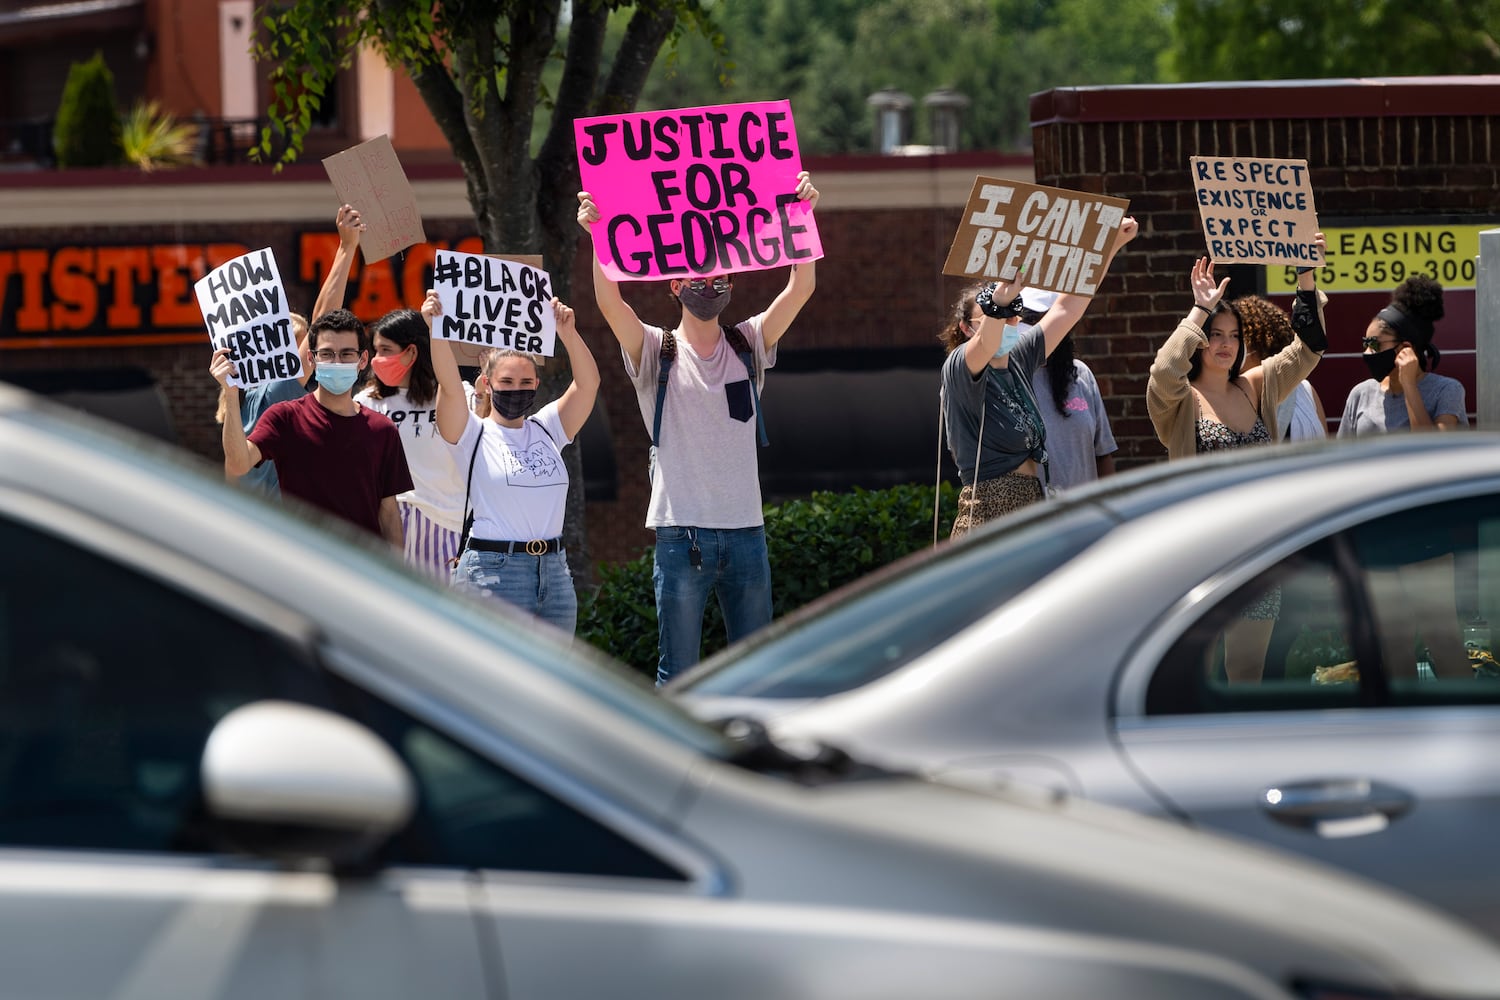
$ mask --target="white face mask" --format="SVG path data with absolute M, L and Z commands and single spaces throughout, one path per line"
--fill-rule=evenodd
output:
M 1001 342 L 994 355 L 995 359 L 1006 356 L 1017 346 L 1023 334 L 1034 328 L 1032 325 L 1020 323 L 1005 326 Z

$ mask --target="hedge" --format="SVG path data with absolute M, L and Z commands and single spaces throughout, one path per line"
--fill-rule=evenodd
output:
M 773 596 L 773 615 L 778 618 L 867 573 L 933 543 L 933 486 L 906 485 L 882 490 L 855 490 L 850 493 L 818 492 L 807 498 L 764 507 Z M 654 678 L 657 658 L 657 626 L 652 579 L 652 554 L 649 549 L 634 560 L 601 568 L 599 587 L 582 601 L 577 636 Z M 716 601 L 710 599 L 704 627 L 703 656 L 708 656 L 726 645 L 723 621 Z M 940 493 L 940 537 L 946 537 L 955 514 L 957 489 L 945 482 Z
M 120 114 L 116 102 L 114 79 L 101 54 L 97 51 L 91 60 L 71 65 L 61 98 L 54 128 L 54 149 L 58 166 L 64 168 L 110 166 L 120 164 L 122 157 Z

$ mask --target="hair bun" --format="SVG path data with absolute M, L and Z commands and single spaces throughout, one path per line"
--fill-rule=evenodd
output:
M 1407 315 L 1424 321 L 1428 324 L 1432 324 L 1444 317 L 1443 288 L 1437 281 L 1425 275 L 1410 276 L 1398 286 L 1393 294 L 1392 303 Z

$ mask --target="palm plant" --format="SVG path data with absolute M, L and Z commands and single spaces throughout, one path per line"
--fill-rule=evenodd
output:
M 122 121 L 121 144 L 125 161 L 145 171 L 193 163 L 199 130 L 193 124 L 178 122 L 170 113 L 162 111 L 155 100 L 137 102 Z

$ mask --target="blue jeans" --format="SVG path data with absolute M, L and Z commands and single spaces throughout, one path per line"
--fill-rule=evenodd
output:
M 560 551 L 539 556 L 465 549 L 453 573 L 453 586 L 470 592 L 486 595 L 510 604 L 571 634 L 575 634 L 578 605 L 565 553 Z
M 710 592 L 715 594 L 724 617 L 728 641 L 732 643 L 770 622 L 772 615 L 771 581 L 764 527 L 718 529 L 674 526 L 657 528 L 653 576 L 658 621 L 659 653 L 657 682 L 658 686 L 700 660 L 703 617 Z

